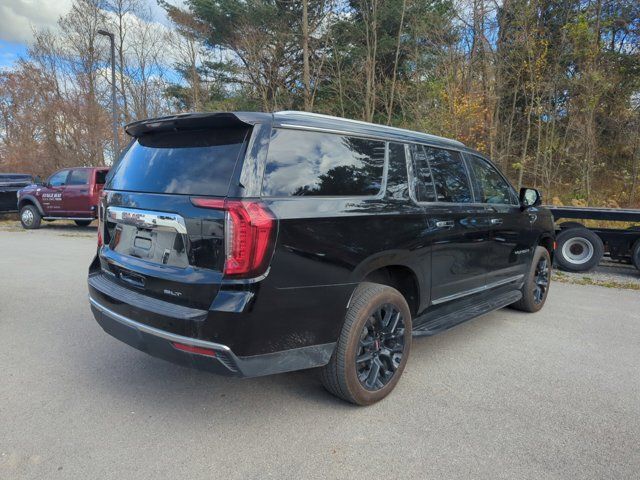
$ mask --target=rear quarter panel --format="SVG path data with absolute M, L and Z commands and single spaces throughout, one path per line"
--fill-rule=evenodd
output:
M 340 333 L 349 301 L 357 285 L 369 272 L 386 265 L 402 265 L 411 268 L 418 278 L 422 291 L 428 291 L 428 266 L 430 248 L 423 240 L 427 226 L 422 209 L 407 202 L 392 202 L 382 199 L 296 197 L 263 199 L 279 219 L 278 236 L 268 276 L 264 281 L 265 291 L 258 291 L 257 296 L 265 295 L 264 299 L 256 298 L 256 308 L 263 308 L 265 299 L 270 305 L 271 313 L 278 320 L 270 320 L 269 325 L 276 325 L 281 335 L 273 339 L 279 344 L 270 348 L 282 349 L 336 341 Z

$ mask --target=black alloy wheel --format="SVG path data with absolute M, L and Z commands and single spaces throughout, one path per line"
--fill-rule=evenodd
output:
M 536 246 L 529 271 L 525 276 L 524 283 L 521 290 L 522 296 L 519 300 L 511 305 L 512 308 L 531 313 L 539 311 L 545 304 L 549 292 L 551 279 L 552 261 L 550 253 L 547 249 L 541 246 Z
M 394 288 L 386 285 L 369 282 L 362 282 L 352 295 L 341 333 L 332 356 L 328 363 L 320 369 L 320 378 L 325 388 L 334 395 L 357 405 L 370 405 L 386 397 L 395 387 L 400 379 L 409 358 L 412 338 L 412 322 L 411 311 L 404 296 Z
M 550 271 L 549 262 L 547 258 L 543 256 L 538 261 L 535 270 L 535 285 L 533 293 L 535 303 L 538 304 L 542 303 L 545 299 L 547 290 L 549 286 L 549 281 Z
M 358 378 L 363 387 L 371 391 L 379 390 L 389 383 L 402 361 L 404 350 L 405 323 L 402 313 L 394 306 L 390 304 L 383 304 L 370 315 L 361 332 L 358 352 L 355 361 Z

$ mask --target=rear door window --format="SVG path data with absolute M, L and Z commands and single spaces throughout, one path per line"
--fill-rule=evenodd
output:
M 211 130 L 161 132 L 144 135 L 136 140 L 123 155 L 109 181 L 107 189 L 115 190 L 156 193 L 216 196 L 225 196 L 237 162 L 243 152 L 248 135 L 249 128 L 220 128 Z
M 436 197 L 435 188 L 425 149 L 422 145 L 416 145 L 414 144 L 410 146 L 411 155 L 413 163 L 414 189 L 416 200 L 420 202 L 432 202 L 436 201 Z
M 106 170 L 97 170 L 95 173 L 95 183 L 99 185 L 103 185 L 105 183 L 107 174 L 109 172 Z
M 68 186 L 75 185 L 85 185 L 88 183 L 89 175 L 89 170 L 85 169 L 79 169 L 77 170 L 73 170 L 69 176 L 66 183 Z
M 437 201 L 456 203 L 473 203 L 473 197 L 468 175 L 461 155 L 457 152 L 431 147 L 424 146 L 424 151 L 428 162 L 435 187 Z
M 389 197 L 395 199 L 409 199 L 407 166 L 405 150 L 405 145 L 398 143 L 388 143 L 388 167 L 386 191 Z
M 262 192 L 264 196 L 374 196 L 381 192 L 385 158 L 385 142 L 375 140 L 325 133 L 283 129 L 274 129 L 270 143 L 263 181 Z

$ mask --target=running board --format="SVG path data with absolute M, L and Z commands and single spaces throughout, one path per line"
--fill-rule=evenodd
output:
M 45 216 L 41 218 L 44 220 L 60 220 L 79 221 L 91 221 L 95 220 L 95 217 L 59 217 L 49 216 Z
M 423 315 L 412 321 L 419 324 L 413 331 L 413 336 L 431 336 L 451 328 L 479 316 L 504 307 L 516 302 L 522 298 L 522 294 L 520 290 L 512 290 L 494 297 L 449 313 L 427 321 L 421 324 L 420 320 L 425 321 L 425 317 L 430 317 L 429 313 Z

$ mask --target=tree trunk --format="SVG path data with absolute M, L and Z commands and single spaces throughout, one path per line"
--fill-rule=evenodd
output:
M 391 89 L 390 94 L 390 98 L 388 108 L 387 125 L 391 124 L 394 102 L 394 98 L 398 64 L 399 58 L 401 39 L 402 32 L 406 7 L 406 0 L 403 0 L 401 13 L 398 31 L 395 58 L 393 69 Z
M 303 13 L 302 16 L 302 39 L 303 61 L 303 74 L 304 96 L 304 107 L 305 111 L 311 111 L 312 106 L 311 101 L 311 87 L 310 74 L 309 51 L 309 33 L 308 10 L 308 0 L 302 0 Z

